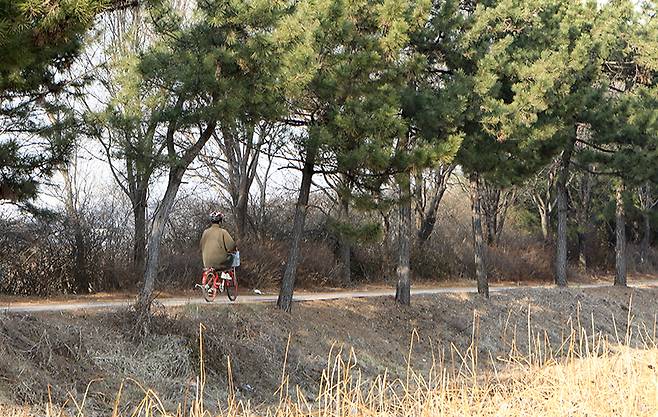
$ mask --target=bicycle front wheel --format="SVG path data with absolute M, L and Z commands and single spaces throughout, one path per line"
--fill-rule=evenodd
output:
M 209 288 L 211 289 L 205 290 L 204 288 L 204 298 L 206 302 L 212 302 L 215 300 L 217 293 L 217 289 L 213 287 Z

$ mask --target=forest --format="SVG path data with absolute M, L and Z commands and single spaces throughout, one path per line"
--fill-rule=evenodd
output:
M 459 279 L 471 280 L 482 296 L 489 297 L 489 281 L 542 281 L 564 286 L 585 276 L 613 276 L 614 285 L 626 286 L 629 274 L 657 275 L 658 263 L 658 5 L 655 1 L 487 0 L 0 0 L 0 292 L 12 295 L 86 294 L 104 291 L 138 291 L 137 311 L 147 314 L 158 290 L 191 288 L 201 273 L 198 241 L 210 211 L 223 210 L 242 253 L 241 279 L 248 288 L 277 288 L 279 309 L 290 311 L 295 287 L 350 287 L 373 283 L 395 284 L 397 303 L 410 305 L 412 283 Z

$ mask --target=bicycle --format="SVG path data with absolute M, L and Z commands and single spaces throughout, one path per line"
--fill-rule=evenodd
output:
M 202 280 L 202 284 L 196 284 L 196 287 L 200 288 L 203 292 L 204 298 L 207 302 L 213 302 L 218 294 L 226 291 L 227 296 L 230 301 L 234 301 L 237 299 L 238 291 L 238 282 L 236 272 L 236 267 L 239 266 L 239 254 L 235 254 L 233 260 L 233 266 L 220 270 L 213 268 L 205 268 L 203 271 Z

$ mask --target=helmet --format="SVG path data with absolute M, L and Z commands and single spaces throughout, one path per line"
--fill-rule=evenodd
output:
M 211 223 L 219 223 L 223 222 L 224 218 L 224 214 L 220 211 L 214 211 L 209 214 L 209 219 Z

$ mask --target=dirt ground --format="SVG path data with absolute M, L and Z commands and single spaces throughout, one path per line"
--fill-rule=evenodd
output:
M 582 344 L 598 334 L 615 342 L 630 337 L 632 345 L 644 346 L 647 341 L 654 343 L 658 310 L 658 289 L 521 289 L 495 294 L 488 300 L 466 293 L 414 297 L 411 307 L 399 307 L 390 297 L 298 303 L 290 314 L 279 311 L 272 305 L 191 306 L 159 313 L 153 322 L 153 335 L 138 343 L 130 339 L 131 322 L 127 313 L 17 315 L 0 317 L 0 406 L 27 406 L 37 413 L 46 407 L 49 391 L 53 402 L 59 404 L 71 397 L 80 399 L 88 389 L 87 410 L 110 410 L 116 394 L 124 381 L 122 408 L 144 397 L 140 386 L 155 389 L 166 404 L 172 408 L 195 394 L 200 361 L 199 330 L 204 326 L 203 338 L 207 404 L 225 403 L 229 386 L 236 388 L 237 398 L 257 404 L 269 404 L 276 400 L 283 372 L 289 377 L 290 387 L 297 387 L 311 399 L 317 391 L 330 353 L 354 354 L 357 366 L 364 378 L 372 378 L 386 371 L 391 378 L 404 378 L 409 357 L 416 372 L 428 372 L 438 358 L 445 358 L 446 366 L 459 365 L 458 352 L 465 352 L 475 342 L 481 368 L 485 369 L 499 357 L 507 357 L 511 351 L 525 352 L 540 338 L 558 357 L 565 347 L 561 345 L 573 329 L 579 329 L 575 342 Z

